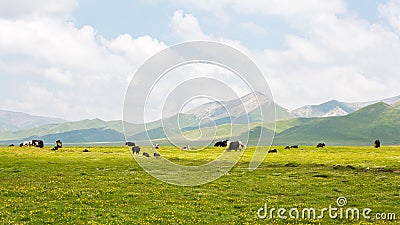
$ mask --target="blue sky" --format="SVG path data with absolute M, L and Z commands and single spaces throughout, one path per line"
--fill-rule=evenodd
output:
M 271 87 L 275 100 L 284 107 L 292 109 L 308 104 L 317 104 L 333 99 L 349 102 L 368 101 L 400 95 L 397 85 L 400 81 L 400 67 L 398 61 L 400 57 L 400 0 L 335 0 L 329 1 L 307 0 L 298 1 L 282 0 L 251 0 L 247 1 L 231 0 L 211 1 L 171 0 L 129 1 L 61 0 L 57 1 L 33 0 L 28 2 L 20 0 L 0 0 L 0 53 L 0 102 L 2 110 L 21 111 L 32 114 L 59 117 L 71 120 L 78 120 L 88 118 L 121 119 L 124 95 L 129 82 L 138 68 L 150 56 L 171 45 L 186 41 L 203 39 L 223 42 L 240 49 L 252 58 L 262 70 Z
M 79 2 L 79 7 L 74 11 L 73 16 L 77 26 L 81 26 L 89 24 L 94 27 L 102 35 L 108 38 L 113 38 L 125 33 L 135 36 L 149 35 L 158 38 L 168 45 L 175 44 L 180 41 L 171 31 L 169 26 L 171 18 L 175 11 L 184 9 L 185 13 L 194 15 L 201 23 L 204 32 L 234 40 L 240 40 L 247 47 L 252 49 L 273 48 L 283 48 L 283 36 L 289 34 L 302 35 L 294 29 L 288 26 L 283 19 L 277 16 L 249 15 L 241 14 L 228 7 L 224 8 L 224 15 L 230 19 L 221 19 L 217 13 L 205 11 L 192 6 L 183 5 L 160 1 L 118 1 L 120 2 L 106 1 L 84 0 Z M 378 10 L 378 5 L 386 2 L 382 0 L 354 0 L 346 2 L 349 10 L 355 16 L 367 20 L 372 23 L 382 23 Z M 250 36 L 247 29 L 234 24 L 246 23 L 251 22 L 256 24 L 265 30 L 251 35 Z

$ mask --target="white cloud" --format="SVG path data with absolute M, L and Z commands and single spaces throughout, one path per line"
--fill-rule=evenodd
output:
M 99 58 L 105 55 L 105 51 L 97 46 L 95 32 L 93 28 L 89 26 L 85 26 L 80 29 L 76 28 L 72 23 L 61 22 L 48 17 L 42 17 L 36 16 L 29 19 L 10 20 L 0 19 L 0 47 L 2 54 L 18 54 L 47 64 L 68 67 L 80 67 L 83 69 L 88 67 L 92 68 L 96 65 Z
M 252 14 L 271 15 L 278 16 L 290 19 L 296 18 L 315 17 L 316 15 L 323 14 L 342 13 L 346 11 L 346 6 L 342 0 L 332 0 L 328 1 L 312 0 L 295 1 L 289 0 L 250 0 L 246 1 L 234 0 L 233 3 L 233 8 L 235 8 L 237 12 Z
M 314 104 L 333 99 L 344 101 L 364 101 L 388 97 L 400 94 L 397 86 L 400 81 L 398 60 L 400 56 L 400 42 L 398 37 L 400 30 L 400 4 L 398 0 L 392 0 L 379 6 L 379 12 L 388 21 L 390 26 L 374 23 L 353 16 L 348 10 L 344 1 L 336 0 L 330 1 L 308 0 L 302 1 L 254 0 L 246 1 L 230 0 L 218 1 L 217 6 L 208 1 L 191 1 L 171 0 L 184 8 L 195 8 L 199 10 L 187 13 L 181 10 L 173 12 L 169 25 L 173 33 L 181 41 L 205 39 L 220 41 L 244 51 L 263 69 L 270 84 L 277 102 L 284 106 L 292 109 L 307 104 Z M 11 93 L 4 93 L 0 103 L 6 109 L 44 115 L 75 119 L 99 117 L 105 119 L 121 119 L 124 92 L 133 73 L 149 56 L 166 47 L 164 43 L 147 35 L 136 37 L 126 34 L 121 34 L 111 39 L 103 37 L 91 26 L 78 27 L 72 22 L 64 22 L 77 5 L 76 1 L 54 1 L 35 0 L 31 1 L 0 1 L 2 5 L 9 5 L 9 9 L 0 9 L 0 72 L 3 86 L 18 81 L 18 88 Z M 200 10 L 228 17 L 234 14 L 243 16 L 245 21 L 240 21 L 237 25 L 253 34 L 268 34 L 267 26 L 253 18 L 275 16 L 286 22 L 285 26 L 293 28 L 297 31 L 283 36 L 283 47 L 272 49 L 248 49 L 238 40 L 234 40 L 221 36 L 203 31 L 201 20 L 194 15 Z M 216 23 L 226 23 L 225 19 L 221 17 Z M 232 30 L 237 28 L 231 23 Z
M 2 104 L 7 107 L 15 109 L 16 111 L 29 112 L 34 113 L 32 114 L 43 115 L 40 113 L 46 112 L 47 116 L 53 109 L 56 113 L 52 116 L 56 116 L 60 108 L 67 110 L 68 106 L 64 100 L 63 102 L 61 98 L 54 93 L 46 88 L 34 82 L 29 81 L 19 85 L 20 90 L 21 89 L 25 91 L 21 92 L 17 92 L 14 99 L 9 99 L 5 100 Z
M 126 61 L 136 65 L 142 63 L 145 58 L 139 56 L 145 56 L 149 57 L 156 52 L 160 51 L 162 48 L 166 46 L 157 40 L 147 35 L 139 37 L 135 39 L 130 35 L 126 34 L 123 34 L 114 39 L 110 40 L 104 39 L 106 38 L 101 37 L 101 44 L 112 54 L 117 55 L 123 57 Z
M 45 68 L 43 72 L 42 72 L 45 77 L 47 77 L 47 79 L 51 80 L 57 85 L 64 86 L 68 86 L 66 87 L 71 88 L 74 83 L 72 77 L 74 76 L 68 71 L 63 71 L 59 68 L 53 68 Z
M 223 10 L 224 7 L 232 2 L 232 0 L 218 0 L 220 1 L 208 0 L 199 1 L 195 0 L 171 0 L 174 4 L 188 8 L 197 8 L 206 11 L 211 12 L 209 11 Z
M 223 22 L 230 21 L 229 16 L 226 12 L 228 8 L 231 8 L 240 15 L 261 15 L 278 16 L 290 20 L 290 22 L 299 24 L 305 20 L 311 20 L 320 15 L 324 15 L 328 14 L 332 15 L 346 12 L 346 3 L 342 0 L 332 0 L 328 1 L 314 0 L 304 0 L 300 1 L 284 0 L 249 0 L 245 1 L 241 0 L 222 0 L 218 1 L 206 0 L 202 1 L 190 0 L 169 0 L 172 2 L 184 7 L 189 10 L 198 9 L 207 12 L 212 12 Z
M 247 30 L 252 33 L 257 35 L 264 34 L 266 33 L 266 29 L 259 25 L 251 21 L 246 22 L 240 23 L 240 26 L 246 30 Z
M 16 19 L 14 18 L 21 18 L 21 17 L 25 18 L 29 17 L 33 15 L 45 15 L 54 17 L 58 17 L 62 18 L 69 17 L 70 13 L 78 6 L 77 0 L 57 0 L 53 1 L 43 0 L 30 0 L 28 1 L 24 0 L 0 0 L 0 5 L 3 7 L 0 7 L 0 17 Z
M 297 36 L 290 36 L 286 37 L 286 43 L 293 53 L 293 56 L 296 57 L 295 61 L 306 61 L 310 63 L 326 63 L 330 60 L 327 52 L 325 52 L 325 49 L 321 48 L 310 40 L 305 39 Z
M 384 4 L 381 4 L 378 9 L 382 16 L 388 20 L 391 25 L 396 31 L 399 36 L 400 36 L 400 0 L 391 0 Z
M 184 64 L 174 68 L 155 81 L 151 90 L 143 90 L 148 93 L 145 110 L 145 121 L 152 121 L 161 118 L 163 118 L 177 114 L 185 101 L 192 97 L 200 95 L 204 96 L 204 95 L 221 101 L 234 99 L 239 97 L 232 97 L 235 92 L 235 96 L 243 96 L 251 91 L 240 77 L 228 70 L 217 65 L 205 63 L 191 63 L 189 64 Z M 185 107 L 188 109 L 193 106 L 193 103 Z
M 205 35 L 200 27 L 199 23 L 197 19 L 197 18 L 190 14 L 184 14 L 182 10 L 177 10 L 179 11 L 175 11 L 170 23 L 170 26 L 175 34 L 181 39 L 185 41 L 192 40 L 207 40 L 212 39 L 207 35 Z
M 162 42 L 148 36 L 134 38 L 129 35 L 122 35 L 110 40 L 98 35 L 93 27 L 85 26 L 78 28 L 72 23 L 46 16 L 33 15 L 28 18 L 8 19 L 0 18 L 0 72 L 7 75 L 2 85 L 13 82 L 15 76 L 19 76 L 18 86 L 20 91 L 6 94 L 0 104 L 7 109 L 48 116 L 54 116 L 73 120 L 98 117 L 105 119 L 122 119 L 122 105 L 125 91 L 130 79 L 138 67 L 151 55 L 166 47 Z
M 311 35 L 307 38 L 295 36 L 286 37 L 287 49 L 281 50 L 266 50 L 253 55 L 256 60 L 262 67 L 271 81 L 271 87 L 278 102 L 291 109 L 307 104 L 316 104 L 332 99 L 344 101 L 365 101 L 384 98 L 400 94 L 394 84 L 400 82 L 400 66 L 396 61 L 400 56 L 400 42 L 395 38 L 393 33 L 375 24 L 369 24 L 351 19 L 338 19 L 331 23 L 327 23 L 314 26 L 314 30 L 308 31 Z
M 194 9 L 199 9 L 208 13 L 212 13 L 216 17 L 219 22 L 222 21 L 223 23 L 227 23 L 231 20 L 225 12 L 225 7 L 228 5 L 232 4 L 232 0 L 217 0 L 219 1 L 211 0 L 204 0 L 200 1 L 196 0 L 171 0 L 169 1 L 181 8 L 183 8 L 182 7 L 186 9 L 191 11 Z
M 235 9 L 250 14 L 276 16 L 286 19 L 287 24 L 298 30 L 301 35 L 297 34 L 286 35 L 284 41 L 284 48 L 279 49 L 249 50 L 238 41 L 225 39 L 221 37 L 213 37 L 214 40 L 221 41 L 242 50 L 256 61 L 264 71 L 270 84 L 277 102 L 291 109 L 307 104 L 320 103 L 332 99 L 337 99 L 343 101 L 367 101 L 373 99 L 379 99 L 400 94 L 394 84 L 400 82 L 400 67 L 396 60 L 400 58 L 400 42 L 397 38 L 394 30 L 387 30 L 384 26 L 354 17 L 350 14 L 336 15 L 347 12 L 346 5 L 341 1 L 261 1 L 251 0 L 252 4 L 236 1 L 234 5 Z M 196 18 L 191 18 L 191 21 L 196 21 L 196 26 L 186 26 L 197 33 L 204 34 Z M 397 5 L 390 4 L 390 18 L 395 22 Z M 190 33 L 189 30 L 181 33 Z M 249 21 L 248 25 L 254 22 Z

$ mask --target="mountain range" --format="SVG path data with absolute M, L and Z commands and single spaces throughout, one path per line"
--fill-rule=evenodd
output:
M 166 137 L 180 137 L 182 133 L 185 137 L 193 139 L 192 145 L 202 145 L 209 142 L 208 137 L 212 136 L 216 140 L 222 140 L 227 138 L 245 140 L 249 134 L 249 144 L 256 144 L 256 137 L 262 132 L 275 132 L 274 145 L 289 145 L 293 144 L 306 145 L 313 145 L 319 142 L 324 142 L 328 145 L 369 145 L 376 139 L 380 139 L 383 144 L 400 145 L 400 96 L 377 101 L 361 103 L 345 103 L 337 101 L 331 101 L 315 106 L 306 106 L 291 112 L 278 105 L 267 97 L 259 93 L 252 93 L 239 99 L 221 102 L 220 103 L 212 102 L 201 105 L 186 112 L 165 119 L 144 124 L 135 124 L 119 121 L 103 121 L 99 119 L 86 120 L 71 122 L 55 118 L 33 116 L 22 113 L 7 112 L 0 115 L 0 145 L 17 144 L 25 140 L 34 139 L 43 139 L 46 144 L 53 145 L 55 140 L 60 139 L 66 144 L 81 145 L 105 144 L 116 145 L 121 145 L 125 142 L 125 138 L 143 144 L 148 144 L 148 137 L 160 144 L 168 144 Z M 276 125 L 271 115 L 262 124 L 257 101 L 260 103 L 260 107 L 266 110 L 276 109 Z M 181 127 L 172 126 L 178 119 Z M 178 139 L 180 144 L 185 144 L 188 140 Z
M 391 145 L 400 145 L 400 103 L 390 105 L 380 102 L 365 107 L 359 110 L 345 116 L 320 118 L 298 118 L 285 122 L 295 124 L 277 135 L 276 144 L 282 144 L 290 142 L 302 145 L 321 142 L 325 142 L 331 145 L 367 145 L 372 144 L 375 139 L 380 139 L 383 143 Z
M 396 96 L 394 97 L 388 98 L 381 100 L 366 102 L 349 103 L 333 100 L 323 103 L 319 105 L 307 105 L 291 111 L 291 114 L 295 117 L 309 118 L 318 117 L 323 117 L 342 116 L 347 115 L 369 105 L 376 104 L 374 103 L 382 102 L 390 105 L 400 101 L 400 96 Z
M 261 111 L 268 112 L 273 112 L 275 104 L 275 118 L 272 113 L 266 116 L 264 119 L 265 122 L 271 122 L 275 120 L 287 119 L 293 117 L 288 111 L 288 110 L 275 103 L 270 99 L 266 96 L 258 92 L 254 92 L 254 94 L 248 94 L 238 99 L 232 100 L 230 101 L 214 102 L 207 103 L 197 107 L 185 113 L 185 114 L 194 115 L 197 119 L 208 118 L 206 117 L 212 118 L 216 121 L 219 126 L 218 121 L 228 121 L 237 124 L 243 124 L 262 121 L 260 110 L 257 110 L 259 106 L 264 110 Z
M 0 110 L 0 132 L 15 131 L 17 131 L 23 129 L 28 129 L 41 126 L 44 125 L 50 124 L 54 124 L 66 122 L 66 120 L 61 119 L 57 118 L 53 118 L 40 116 L 35 116 L 20 112 L 14 112 L 2 110 Z

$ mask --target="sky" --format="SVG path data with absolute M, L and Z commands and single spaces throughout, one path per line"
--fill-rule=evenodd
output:
M 290 110 L 309 104 L 318 104 L 334 99 L 346 102 L 355 102 L 376 100 L 400 95 L 400 0 L 332 0 L 328 1 L 314 0 L 251 0 L 245 1 L 235 0 L 205 1 L 185 0 L 123 0 L 119 1 L 91 0 L 0 0 L 0 109 L 73 120 L 99 118 L 105 120 L 122 120 L 124 96 L 130 82 L 138 68 L 151 56 L 171 45 L 193 40 L 210 40 L 225 43 L 244 52 L 259 66 L 270 86 L 275 102 Z

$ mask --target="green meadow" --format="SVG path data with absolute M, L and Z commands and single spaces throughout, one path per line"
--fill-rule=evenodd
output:
M 184 187 L 167 184 L 151 176 L 138 165 L 127 147 L 86 147 L 90 152 L 83 152 L 85 147 L 67 147 L 52 152 L 49 147 L 41 148 L 0 147 L 0 224 L 400 224 L 400 147 L 392 146 L 385 146 L 379 149 L 371 147 L 336 147 L 328 146 L 324 148 L 306 147 L 285 150 L 280 146 L 275 147 L 279 152 L 269 154 L 261 165 L 254 171 L 247 170 L 254 148 L 249 146 L 233 169 L 215 181 L 200 186 Z M 337 197 L 345 197 L 348 203 L 342 207 L 344 211 L 348 208 L 371 209 L 370 218 L 330 218 L 326 212 L 323 218 L 289 218 L 288 209 L 312 208 L 319 210 L 330 207 L 340 208 L 337 204 Z M 184 151 L 170 147 L 162 147 L 159 151 L 163 156 L 178 164 L 187 165 L 199 165 L 212 161 L 224 150 L 220 148 L 209 148 L 190 151 Z M 268 210 L 282 208 L 286 209 L 286 219 L 278 218 L 277 210 L 271 214 L 274 216 L 261 219 L 257 216 L 257 211 L 267 203 Z M 150 148 L 142 147 L 142 151 L 153 153 Z M 152 156 L 144 160 L 159 160 Z M 380 220 L 377 215 L 387 217 Z

